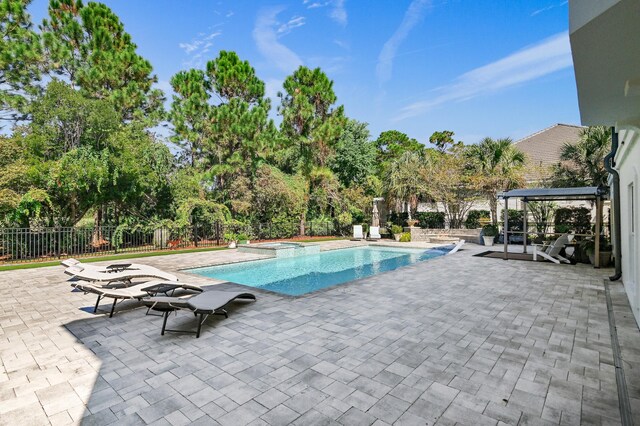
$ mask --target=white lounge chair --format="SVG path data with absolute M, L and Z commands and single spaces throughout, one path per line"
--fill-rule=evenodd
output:
M 363 230 L 363 229 L 362 225 L 353 225 L 353 235 L 352 240 L 357 241 L 364 239 Z
M 557 264 L 561 263 L 561 262 L 569 264 L 571 263 L 568 259 L 560 255 L 560 253 L 565 246 L 570 243 L 571 238 L 570 238 L 569 234 L 564 234 L 550 244 L 542 244 L 544 245 L 534 244 L 533 247 L 533 260 L 536 261 L 538 256 Z
M 157 268 L 145 265 L 137 264 L 129 264 L 125 269 L 124 264 L 114 264 L 105 267 L 83 263 L 78 263 L 65 269 L 64 273 L 84 281 L 106 283 L 123 282 L 127 285 L 131 285 L 131 280 L 138 278 L 155 278 L 168 281 L 178 281 L 177 276 L 163 271 Z
M 446 254 L 446 255 L 450 255 L 455 253 L 465 244 L 465 240 L 464 239 L 460 239 L 455 245 L 453 249 Z
M 380 231 L 380 227 L 372 226 L 369 229 L 369 235 L 368 240 L 377 240 L 381 239 Z
M 97 286 L 91 283 L 71 283 L 72 287 L 82 291 L 86 294 L 91 293 L 98 296 L 94 309 L 94 313 L 96 313 L 101 299 L 106 298 L 112 298 L 113 302 L 109 316 L 112 317 L 117 303 L 126 300 L 134 299 L 141 300 L 146 297 L 153 296 L 159 294 L 172 295 L 175 291 L 180 289 L 195 292 L 202 292 L 203 290 L 199 286 L 183 283 L 158 280 L 154 280 L 124 288 L 109 288 Z
M 130 269 L 138 269 L 146 265 L 137 264 L 128 262 L 122 262 L 114 263 L 107 265 L 95 265 L 97 264 L 83 262 L 74 258 L 70 258 L 64 260 L 60 262 L 63 266 L 67 267 L 78 266 L 82 266 L 88 269 L 93 269 L 103 271 L 111 271 L 109 272 L 120 271 Z

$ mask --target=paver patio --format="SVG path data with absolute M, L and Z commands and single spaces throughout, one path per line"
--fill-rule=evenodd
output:
M 461 252 L 297 298 L 283 297 L 259 291 L 257 303 L 233 305 L 228 318 L 209 318 L 201 336 L 171 334 L 160 336 L 161 318 L 149 316 L 135 303 L 125 303 L 113 318 L 90 313 L 95 297 L 71 291 L 60 266 L 0 273 L 0 424 L 215 424 L 228 425 L 343 424 L 347 425 L 504 424 L 619 424 L 620 417 L 603 278 L 611 272 L 582 265 L 571 266 L 471 257 L 484 248 L 469 244 Z M 171 270 L 257 256 L 225 251 L 147 258 L 138 261 Z M 618 320 L 629 368 L 640 365 L 640 339 L 635 324 L 626 317 Z M 193 326 L 193 316 L 183 312 L 170 318 L 172 328 Z M 624 316 L 624 294 L 619 283 L 612 287 L 618 314 Z M 632 405 L 640 401 L 636 369 L 629 387 Z M 210 280 L 181 273 L 181 280 L 210 284 Z

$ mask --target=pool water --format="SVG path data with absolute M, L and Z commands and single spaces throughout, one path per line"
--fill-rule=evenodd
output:
M 452 247 L 425 250 L 388 247 L 376 247 L 368 246 L 328 251 L 296 257 L 261 260 L 211 267 L 193 269 L 188 271 L 207 277 L 231 282 L 293 296 L 297 296 L 351 281 L 431 259 L 446 254 Z

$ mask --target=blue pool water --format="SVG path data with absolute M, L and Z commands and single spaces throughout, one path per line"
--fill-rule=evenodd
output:
M 296 257 L 261 260 L 211 267 L 193 269 L 189 271 L 204 276 L 293 296 L 301 295 L 339 284 L 366 277 L 437 257 L 447 253 L 451 247 L 426 250 L 368 246 L 328 251 Z

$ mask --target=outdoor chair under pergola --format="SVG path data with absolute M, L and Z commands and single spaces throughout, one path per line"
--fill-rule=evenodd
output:
M 600 268 L 600 236 L 603 219 L 603 201 L 608 198 L 608 192 L 606 188 L 596 187 L 576 187 L 574 188 L 540 188 L 516 189 L 498 194 L 498 198 L 504 199 L 504 225 L 503 229 L 504 237 L 504 259 L 509 260 L 508 243 L 508 204 L 510 198 L 521 199 L 523 203 L 523 253 L 527 253 L 528 224 L 527 215 L 527 203 L 533 201 L 561 201 L 584 200 L 595 202 L 596 207 L 595 238 L 595 250 L 594 267 Z

